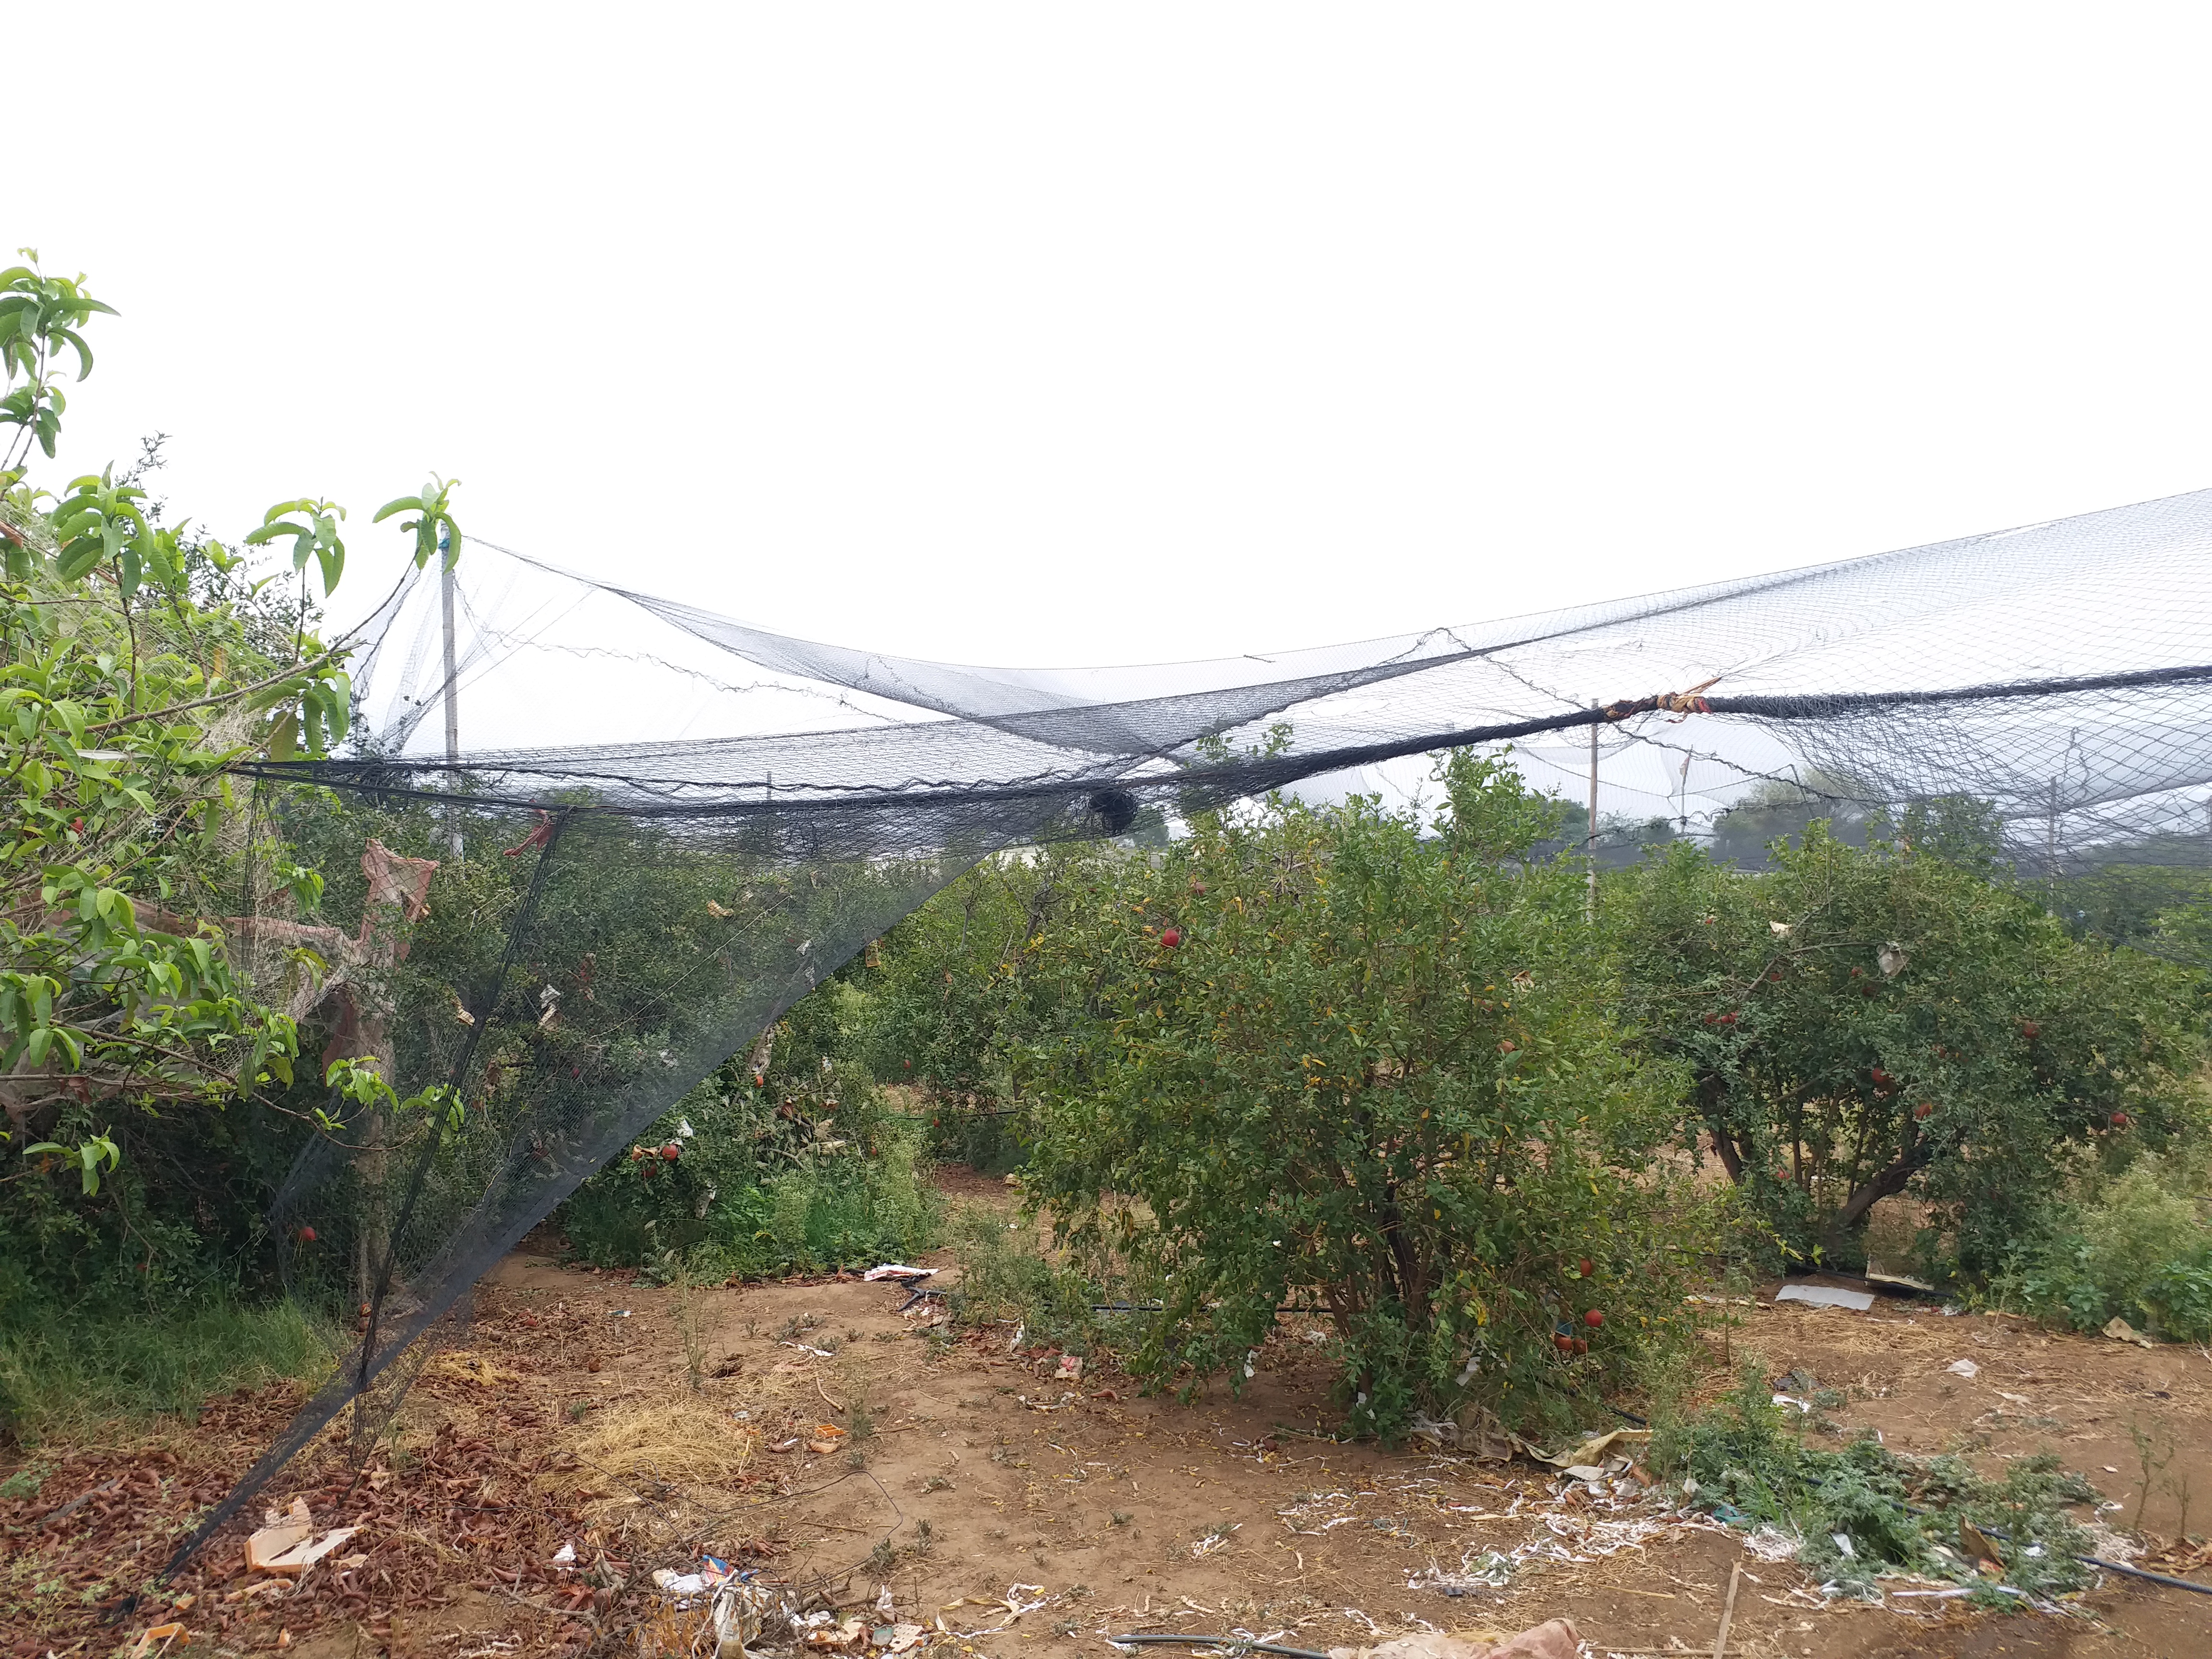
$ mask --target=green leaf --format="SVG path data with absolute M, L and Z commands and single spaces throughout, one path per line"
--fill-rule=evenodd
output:
M 74 582 L 80 580 L 97 566 L 102 558 L 104 549 L 101 543 L 88 536 L 80 538 L 65 547 L 57 563 L 57 573 L 64 581 Z
M 372 522 L 380 523 L 399 513 L 410 511 L 424 512 L 428 510 L 425 502 L 418 497 L 402 497 L 387 503 L 374 514 Z

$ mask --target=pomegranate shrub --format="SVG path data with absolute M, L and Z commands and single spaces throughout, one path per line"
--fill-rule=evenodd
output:
M 1675 1182 L 1662 1152 L 1676 1118 L 1683 1077 L 1669 1060 L 1641 1056 L 1615 1020 L 1616 974 L 1587 921 L 1580 870 L 1521 857 L 1553 828 L 1556 810 L 1502 765 L 1457 756 L 1438 769 L 1448 805 L 1433 823 L 1363 799 L 1325 808 L 1287 801 L 1191 817 L 1189 836 L 1156 853 L 1104 862 L 1030 944 L 1030 971 L 1051 984 L 1036 1004 L 1054 1012 L 1014 1054 L 1015 1075 L 1036 1105 L 1028 1191 L 1091 1272 L 1157 1297 L 1126 1358 L 1158 1385 L 1242 1381 L 1285 1304 L 1325 1309 L 1353 1427 L 1395 1436 L 1422 1419 L 1471 1420 L 1484 1407 L 1522 1424 L 1559 1413 L 1565 1395 L 1627 1387 L 1681 1329 L 1686 1274 L 1712 1234 L 1712 1212 Z

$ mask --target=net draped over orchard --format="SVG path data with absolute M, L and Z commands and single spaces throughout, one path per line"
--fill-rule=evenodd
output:
M 2029 878 L 2135 862 L 2202 866 L 2212 834 L 2212 491 L 1867 558 L 1374 641 L 1181 664 L 1052 672 L 951 665 L 788 638 L 471 539 L 453 577 L 454 647 L 447 672 L 440 569 L 411 574 L 362 630 L 359 751 L 349 758 L 245 766 L 252 779 L 330 789 L 343 811 L 297 815 L 301 850 L 331 876 L 325 927 L 285 922 L 267 895 L 246 893 L 240 951 L 258 976 L 325 1007 L 335 1052 L 376 1056 L 403 1097 L 447 1085 L 459 1104 L 406 1117 L 358 1108 L 301 1155 L 272 1217 L 295 1281 L 367 1303 L 360 1348 L 204 1528 L 204 1538 L 349 1406 L 362 1434 L 387 1417 L 432 1327 L 457 1312 L 476 1279 L 576 1188 L 860 949 L 981 858 L 1047 841 L 1171 830 L 1179 815 L 1291 787 L 1326 793 L 1412 788 L 1434 750 L 1508 745 L 1529 782 L 1581 799 L 1595 730 L 1607 811 L 1725 842 L 1731 826 L 1960 803 Z M 434 954 L 410 942 L 434 890 L 449 927 Z M 456 845 L 476 855 L 457 891 L 432 879 Z M 297 788 L 254 788 L 252 809 L 283 817 Z M 452 690 L 463 743 L 449 755 L 443 715 Z M 302 983 L 301 946 L 325 965 Z

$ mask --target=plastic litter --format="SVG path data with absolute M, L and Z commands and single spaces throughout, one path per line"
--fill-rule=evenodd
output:
M 1929 1296 L 1936 1294 L 1936 1287 L 1928 1282 L 1907 1275 L 1881 1270 L 1870 1263 L 1864 1275 L 1867 1283 L 1879 1291 L 1893 1294 Z
M 1978 1377 L 1980 1368 L 1977 1363 L 1969 1358 L 1962 1358 L 1954 1362 L 1945 1368 L 1947 1372 L 1970 1380 Z
M 1453 1636 L 1439 1632 L 1414 1634 L 1389 1640 L 1371 1647 L 1331 1649 L 1327 1659 L 1574 1659 L 1582 1650 L 1582 1638 L 1577 1627 L 1566 1619 L 1554 1619 L 1495 1644 L 1479 1637 Z
M 917 1280 L 933 1276 L 938 1270 L 915 1267 L 896 1262 L 879 1265 L 865 1272 L 862 1276 L 864 1281 L 898 1280 L 902 1281 Z
M 2131 1343 L 2146 1349 L 2152 1349 L 2156 1346 L 2152 1339 L 2133 1328 L 2123 1319 L 2116 1316 L 2102 1328 L 2102 1334 L 2111 1339 Z
M 250 1572 L 268 1572 L 275 1560 L 308 1540 L 313 1532 L 311 1516 L 304 1500 L 295 1499 L 288 1513 L 269 1510 L 264 1516 L 265 1525 L 248 1536 L 245 1550 L 246 1566 Z
M 248 1537 L 245 1549 L 248 1571 L 296 1577 L 356 1535 L 360 1528 L 354 1527 L 338 1528 L 316 1536 L 305 1501 L 295 1499 L 289 1510 L 281 1516 L 271 1510 L 264 1518 L 268 1523 Z
M 1875 1299 L 1871 1293 L 1845 1290 L 1829 1286 L 1793 1284 L 1784 1285 L 1775 1293 L 1775 1303 L 1795 1302 L 1818 1306 L 1832 1306 L 1862 1312 L 1870 1310 Z

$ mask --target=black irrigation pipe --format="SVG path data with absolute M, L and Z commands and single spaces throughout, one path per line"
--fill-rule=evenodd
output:
M 1593 1399 L 1577 1391 L 1540 1378 L 1535 1379 L 1540 1384 L 1558 1393 L 1586 1404 L 1595 1406 L 1611 1413 L 1638 1428 L 1649 1428 L 1648 1419 L 1600 1400 Z
M 1220 1638 L 1177 1634 L 1131 1634 L 1108 1637 L 1109 1643 L 1115 1645 L 1152 1644 L 1186 1644 L 1196 1647 L 1220 1648 L 1239 1652 L 1258 1652 L 1287 1656 L 1289 1659 L 1328 1659 L 1327 1655 L 1317 1651 L 1257 1641 L 1246 1641 L 1233 1638 Z
M 944 1115 L 974 1118 L 1026 1115 L 1030 1109 L 1023 1108 L 984 1110 L 956 1107 L 940 1109 L 936 1112 L 926 1114 L 890 1112 L 883 1115 L 903 1121 L 921 1121 L 926 1119 L 933 1122 Z
M 1164 1304 L 1139 1304 L 1127 1303 L 1091 1304 L 1091 1310 L 1127 1313 L 1142 1311 L 1161 1311 L 1165 1307 Z M 1278 1313 L 1291 1313 L 1326 1316 L 1333 1310 L 1294 1305 L 1284 1305 L 1273 1310 Z
M 2081 1554 L 2070 1558 L 2079 1562 L 2136 1578 L 2212 1595 L 2212 1586 L 2127 1565 L 2091 1555 Z M 2009 1534 L 1993 1528 L 1982 1528 L 1981 1531 L 1986 1535 L 2009 1543 L 2013 1541 Z M 1923 1516 L 1929 1512 L 1909 1505 L 1901 1505 L 1909 1515 Z
M 2179 1577 L 2132 1567 L 2094 1556 L 2083 1555 L 2073 1559 L 2112 1572 L 2153 1583 L 2193 1591 L 2203 1595 L 2212 1595 L 2212 1586 Z

